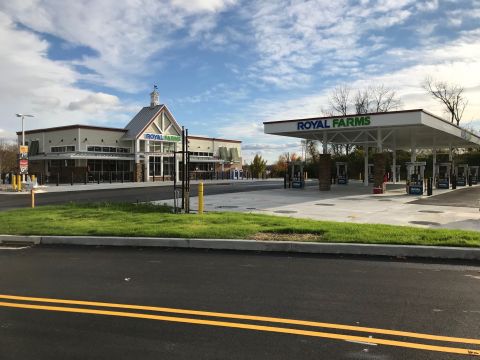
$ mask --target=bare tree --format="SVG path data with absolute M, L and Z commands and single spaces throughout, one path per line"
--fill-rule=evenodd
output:
M 394 90 L 387 88 L 383 84 L 375 86 L 369 88 L 368 91 L 370 98 L 371 112 L 385 112 L 396 109 L 401 107 L 401 102 Z
M 370 112 L 371 96 L 370 92 L 367 90 L 358 90 L 355 96 L 354 101 L 355 110 L 356 114 L 364 114 Z
M 329 107 L 326 112 L 330 115 L 342 115 L 344 116 L 348 114 L 348 110 L 350 107 L 350 96 L 351 88 L 346 85 L 340 85 L 342 86 L 335 87 L 332 91 L 329 98 Z
M 335 87 L 330 94 L 328 101 L 329 107 L 325 110 L 321 111 L 328 116 L 334 116 L 339 115 L 344 116 L 349 115 L 349 110 L 354 109 L 356 114 L 365 114 L 371 112 L 386 112 L 401 107 L 401 102 L 397 95 L 396 91 L 388 88 L 381 84 L 358 90 L 353 98 L 350 96 L 352 89 L 346 85 Z M 331 148 L 335 155 L 339 155 L 345 152 L 348 155 L 354 147 L 350 144 L 340 145 L 333 144 Z
M 451 123 L 456 122 L 457 127 L 458 126 L 462 118 L 465 109 L 468 103 L 467 99 L 463 95 L 464 91 L 463 87 L 456 84 L 451 84 L 444 81 L 440 81 L 436 80 L 431 77 L 426 77 L 422 85 L 425 90 L 434 98 L 443 103 L 446 112 L 450 115 Z

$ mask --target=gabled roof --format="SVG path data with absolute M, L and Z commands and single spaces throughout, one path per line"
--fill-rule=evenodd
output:
M 125 134 L 125 138 L 134 139 L 148 126 L 151 121 L 161 110 L 165 105 L 161 104 L 153 107 L 143 107 L 127 125 L 126 125 L 125 129 L 128 132 Z
M 161 104 L 153 107 L 143 107 L 131 121 L 126 125 L 125 129 L 127 132 L 124 136 L 124 138 L 129 139 L 135 139 L 139 137 L 143 132 L 154 120 L 162 110 L 166 111 L 170 119 L 179 132 L 181 128 L 171 113 L 168 109 L 165 104 Z

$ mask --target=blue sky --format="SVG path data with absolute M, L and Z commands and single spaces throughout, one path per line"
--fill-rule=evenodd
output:
M 373 84 L 382 84 L 395 90 L 401 99 L 403 108 L 424 108 L 443 116 L 442 107 L 423 93 L 421 82 L 427 76 L 460 84 L 465 87 L 469 104 L 464 116 L 464 125 L 480 128 L 480 0 L 386 0 L 330 1 L 150 0 L 121 1 L 105 0 L 75 2 L 54 0 L 0 1 L 0 105 L 0 137 L 10 137 L 20 128 L 14 113 L 20 112 L 36 114 L 26 129 L 79 123 L 123 127 L 141 107 L 148 105 L 152 84 L 158 84 L 161 101 L 167 104 L 178 121 L 194 134 L 243 140 L 244 158 L 249 161 L 257 151 L 271 162 L 283 151 L 300 151 L 298 140 L 264 136 L 262 121 L 322 115 L 322 109 L 328 108 L 328 95 L 335 86 L 346 85 L 358 90 Z

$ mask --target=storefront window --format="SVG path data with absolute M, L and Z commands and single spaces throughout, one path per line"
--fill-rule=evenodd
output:
M 160 142 L 151 141 L 150 144 L 150 152 L 159 153 L 163 152 L 162 151 L 161 148 L 162 143 Z
M 165 142 L 163 143 L 164 147 L 163 152 L 166 153 L 173 153 L 175 150 L 175 143 L 173 142 Z
M 154 156 L 150 156 L 149 159 L 149 175 L 152 176 L 161 176 L 161 157 Z

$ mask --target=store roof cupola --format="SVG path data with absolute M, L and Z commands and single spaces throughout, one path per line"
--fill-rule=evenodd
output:
M 159 98 L 159 94 L 157 89 L 157 85 L 154 85 L 154 88 L 150 95 L 151 99 L 151 102 L 150 107 L 152 108 L 156 106 L 160 105 Z

